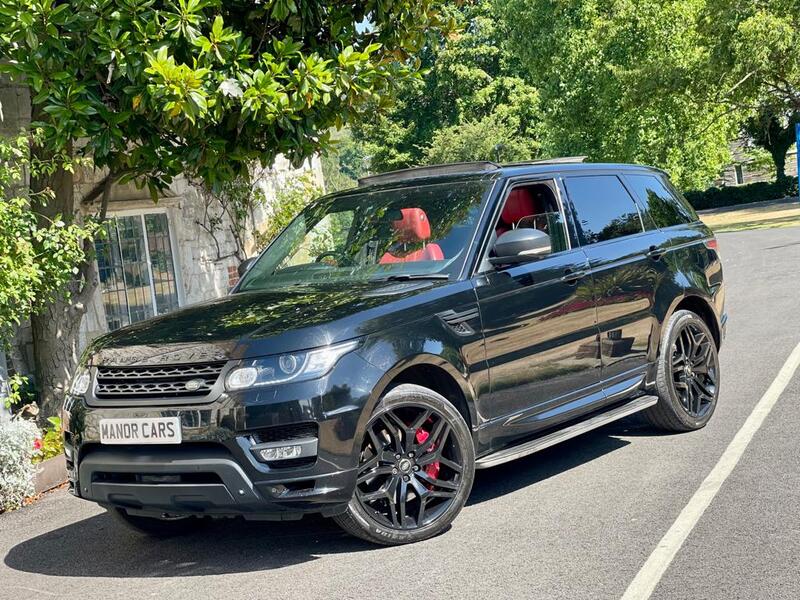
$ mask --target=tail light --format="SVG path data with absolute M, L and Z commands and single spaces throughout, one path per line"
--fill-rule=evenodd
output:
M 713 237 L 708 239 L 704 242 L 706 247 L 711 250 L 717 251 L 718 249 L 718 243 L 716 238 Z

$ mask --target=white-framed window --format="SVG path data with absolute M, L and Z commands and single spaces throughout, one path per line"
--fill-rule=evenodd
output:
M 95 243 L 101 294 L 108 329 L 113 330 L 151 317 L 169 312 L 179 307 L 179 296 L 173 247 L 167 213 L 162 211 L 147 211 L 133 214 L 123 212 L 111 216 L 105 224 L 106 235 Z
M 744 181 L 743 165 L 734 165 L 735 177 L 735 181 L 736 185 L 743 185 Z

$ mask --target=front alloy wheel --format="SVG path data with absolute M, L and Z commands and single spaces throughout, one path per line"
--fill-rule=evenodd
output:
M 474 453 L 468 428 L 462 416 L 445 398 L 426 388 L 406 383 L 391 390 L 379 404 L 367 426 L 361 449 L 355 493 L 346 513 L 336 519 L 348 532 L 371 541 L 384 544 L 399 544 L 417 541 L 436 535 L 447 527 L 462 508 L 470 491 L 474 474 Z

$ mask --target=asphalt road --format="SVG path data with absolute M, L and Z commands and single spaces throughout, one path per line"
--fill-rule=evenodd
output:
M 416 598 L 620 598 L 744 423 L 800 339 L 800 227 L 719 235 L 728 289 L 729 332 L 721 354 L 722 388 L 717 412 L 705 430 L 683 435 L 660 435 L 632 417 L 527 458 L 478 474 L 469 503 L 448 532 L 424 543 L 398 548 L 376 548 L 342 534 L 331 522 L 316 518 L 287 524 L 220 522 L 201 535 L 158 543 L 125 531 L 95 506 L 58 491 L 27 508 L 0 517 L 0 598 L 171 598 Z M 652 599 L 800 599 L 800 373 L 792 380 L 655 588 Z

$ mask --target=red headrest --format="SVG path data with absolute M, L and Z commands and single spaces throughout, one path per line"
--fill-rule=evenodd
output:
M 509 225 L 514 224 L 524 217 L 529 216 L 536 213 L 535 201 L 531 192 L 528 188 L 521 187 L 513 189 L 508 197 L 501 216 L 502 220 Z
M 397 240 L 404 243 L 411 243 L 426 240 L 430 237 L 431 233 L 430 224 L 425 211 L 419 208 L 401 208 L 402 218 L 392 222 L 396 233 Z

